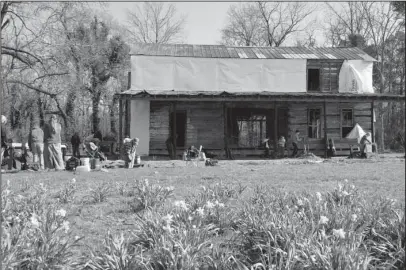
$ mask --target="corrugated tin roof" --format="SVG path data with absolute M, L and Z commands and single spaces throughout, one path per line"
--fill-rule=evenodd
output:
M 379 100 L 398 101 L 402 101 L 405 99 L 405 95 L 395 95 L 375 93 L 310 93 L 306 92 L 296 93 L 284 93 L 263 91 L 259 92 L 241 92 L 219 91 L 186 91 L 164 90 L 134 90 L 130 89 L 115 95 L 125 97 L 143 98 L 152 97 L 162 98 L 179 97 L 193 97 L 197 98 L 210 97 L 216 98 L 227 97 L 261 97 L 270 98 L 274 97 L 285 98 L 308 98 L 308 97 L 324 99 L 325 98 L 343 98 L 366 99 Z
M 208 58 L 233 58 L 256 59 L 328 59 L 351 60 L 355 60 L 378 61 L 356 47 L 348 48 L 333 48 L 329 47 L 317 48 L 295 47 L 236 47 L 220 45 L 200 45 L 178 44 L 145 44 L 141 43 L 134 46 L 129 54 L 133 55 L 164 56 L 183 57 Z

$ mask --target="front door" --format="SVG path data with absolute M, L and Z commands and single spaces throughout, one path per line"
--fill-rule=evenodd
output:
M 172 113 L 171 112 L 170 119 L 170 131 L 172 136 L 173 132 L 174 128 L 175 128 L 177 136 L 176 142 L 176 146 L 179 147 L 185 147 L 186 137 L 186 121 L 187 123 L 186 111 L 176 111 L 176 114 Z M 175 114 L 176 115 L 176 119 L 174 119 Z M 176 127 L 173 126 L 177 125 L 176 126 Z

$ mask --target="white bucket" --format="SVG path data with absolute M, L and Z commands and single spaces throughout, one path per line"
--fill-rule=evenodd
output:
M 138 154 L 135 158 L 135 164 L 141 164 L 141 158 Z
M 69 160 L 71 157 L 72 156 L 65 156 L 64 159 L 65 162 Z
M 76 168 L 76 172 L 89 172 L 91 171 L 90 166 L 79 166 Z
M 89 166 L 90 169 L 90 158 L 81 158 L 81 165 L 84 166 Z

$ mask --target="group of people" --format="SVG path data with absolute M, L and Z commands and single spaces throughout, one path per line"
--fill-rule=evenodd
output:
M 33 156 L 33 162 L 39 162 L 39 169 L 49 169 L 64 170 L 64 164 L 61 146 L 61 131 L 62 129 L 56 115 L 51 115 L 49 121 L 43 125 L 43 130 L 40 126 L 39 120 L 34 120 L 33 126 L 28 139 L 28 145 L 32 152 Z M 2 114 L 2 122 L 1 139 L 2 141 L 1 160 L 8 155 L 7 150 L 9 148 L 9 144 L 7 140 L 7 134 L 4 127 L 7 122 L 7 118 Z

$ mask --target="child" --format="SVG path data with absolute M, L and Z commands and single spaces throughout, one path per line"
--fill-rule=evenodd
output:
M 298 130 L 296 130 L 295 133 L 292 138 L 293 152 L 292 157 L 296 157 L 296 156 L 298 152 L 298 142 L 302 141 L 302 138 L 300 138 L 300 131 Z
M 286 141 L 284 137 L 285 136 L 280 136 L 279 140 L 278 141 L 278 150 L 279 156 L 283 158 L 284 156 L 284 152 Z

